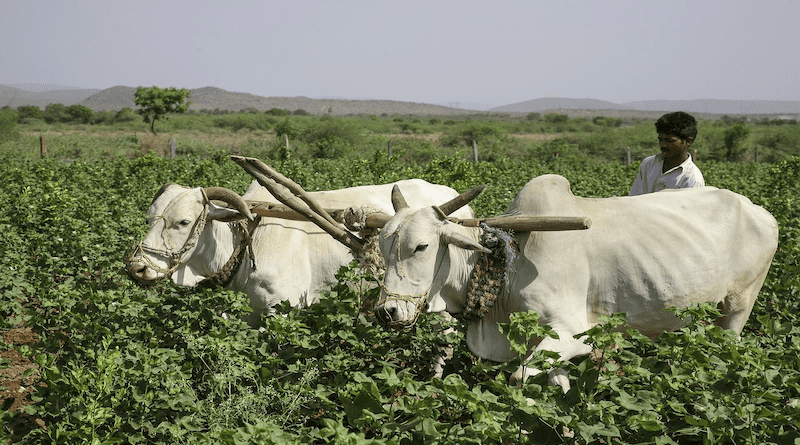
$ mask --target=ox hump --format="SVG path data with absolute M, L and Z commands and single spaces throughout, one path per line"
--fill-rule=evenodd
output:
M 520 191 L 514 199 L 507 213 L 537 214 L 559 209 L 566 201 L 574 198 L 570 188 L 570 183 L 565 177 L 553 174 L 547 174 L 531 179 Z

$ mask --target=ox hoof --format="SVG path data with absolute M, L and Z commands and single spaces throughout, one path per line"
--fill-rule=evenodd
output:
M 542 371 L 538 369 L 521 366 L 510 376 L 509 381 L 510 385 L 518 386 L 522 386 L 525 381 L 530 377 L 540 374 Z
M 548 377 L 548 384 L 552 386 L 560 386 L 565 394 L 570 390 L 570 385 L 567 370 L 558 368 L 550 371 Z M 519 368 L 509 377 L 509 385 L 521 386 L 530 377 L 540 374 L 542 371 L 538 369 L 525 367 L 524 366 Z
M 564 369 L 554 369 L 549 372 L 548 384 L 552 386 L 560 386 L 565 394 L 570 390 L 570 385 L 568 376 L 568 372 Z

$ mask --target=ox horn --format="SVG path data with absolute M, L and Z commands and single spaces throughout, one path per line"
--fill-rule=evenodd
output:
M 396 183 L 393 187 L 391 194 L 391 201 L 394 208 L 396 214 L 401 210 L 408 208 L 410 208 Z
M 224 202 L 228 204 L 235 209 L 239 211 L 240 214 L 246 217 L 250 221 L 254 220 L 254 217 L 250 210 L 249 206 L 240 195 L 229 189 L 222 187 L 208 187 L 203 189 L 206 196 L 209 200 L 216 200 Z
M 460 208 L 466 205 L 474 199 L 485 189 L 485 185 L 481 185 L 463 193 L 449 201 L 439 206 L 439 208 L 444 215 L 449 215 L 451 214 Z

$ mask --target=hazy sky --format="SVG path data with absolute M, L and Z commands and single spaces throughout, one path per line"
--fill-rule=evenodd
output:
M 591 98 L 618 103 L 641 100 L 733 99 L 800 100 L 800 0 L 662 0 L 534 1 L 481 0 L 305 1 L 301 0 L 225 1 L 118 0 L 80 1 L 0 0 L 0 84 L 49 84 L 102 89 L 118 85 L 194 88 L 209 86 L 266 96 L 293 96 L 380 99 L 447 104 L 479 103 L 496 106 L 544 97 Z

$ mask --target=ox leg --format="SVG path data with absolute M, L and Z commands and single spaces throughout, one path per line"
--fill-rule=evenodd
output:
M 432 378 L 436 378 L 440 379 L 443 377 L 444 367 L 447 360 L 452 359 L 454 352 L 454 348 L 450 345 L 444 343 L 438 346 L 440 353 L 435 359 Z M 452 322 L 453 318 L 448 312 L 445 311 L 441 313 L 444 319 Z M 455 328 L 448 328 L 441 331 L 442 335 L 446 335 L 455 332 Z
M 529 359 L 536 353 L 543 350 L 557 352 L 559 355 L 559 361 L 568 361 L 574 357 L 588 354 L 593 350 L 590 345 L 583 343 L 584 337 L 580 339 L 576 339 L 567 333 L 559 333 L 560 339 L 554 339 L 546 336 L 539 344 L 536 349 L 527 359 Z M 567 370 L 561 368 L 554 368 L 549 373 L 548 383 L 552 386 L 559 385 L 565 394 L 569 391 L 570 387 Z M 515 384 L 524 382 L 527 378 L 538 374 L 543 371 L 522 365 L 510 378 L 510 383 Z M 552 363 L 552 359 L 547 360 Z
M 761 288 L 768 272 L 768 267 L 764 267 L 762 272 L 757 275 L 747 286 L 738 291 L 730 292 L 723 301 L 718 304 L 723 316 L 715 322 L 716 324 L 724 328 L 732 330 L 738 334 L 740 334 L 750 315 Z
M 723 315 L 716 322 L 716 324 L 726 329 L 732 330 L 738 334 L 740 334 L 750 315 L 756 299 L 763 283 L 766 272 L 741 292 L 729 294 L 718 306 Z

